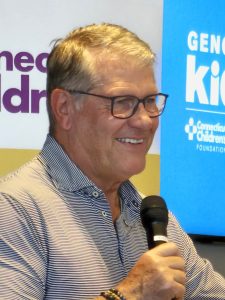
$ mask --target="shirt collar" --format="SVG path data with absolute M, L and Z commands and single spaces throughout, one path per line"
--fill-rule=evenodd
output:
M 45 167 L 49 175 L 52 179 L 55 185 L 61 190 L 73 192 L 91 187 L 100 193 L 102 192 L 75 164 L 69 157 L 62 148 L 52 136 L 48 135 L 45 142 L 42 150 L 38 156 L 38 158 Z M 126 181 L 120 186 L 121 208 L 122 212 L 129 225 L 134 224 L 138 218 L 139 220 L 139 214 L 141 202 L 141 197 L 135 188 L 130 181 Z
M 53 181 L 58 188 L 69 191 L 76 191 L 84 188 L 90 186 L 94 186 L 94 183 L 85 176 L 81 170 L 73 163 L 69 157 L 62 148 L 52 136 L 48 135 L 44 144 L 43 148 L 38 157 L 39 160 L 44 164 L 49 175 L 51 176 Z

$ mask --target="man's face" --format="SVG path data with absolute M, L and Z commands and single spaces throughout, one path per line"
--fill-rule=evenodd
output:
M 100 181 L 109 181 L 121 182 L 142 171 L 145 166 L 145 156 L 151 144 L 158 125 L 158 118 L 150 118 L 141 103 L 134 115 L 127 119 L 117 119 L 111 115 L 111 101 L 97 97 L 85 95 L 80 109 L 75 109 L 73 113 L 73 124 L 70 131 L 69 138 L 70 149 L 69 154 L 71 158 L 89 178 L 96 182 L 96 178 Z M 106 59 L 98 69 L 99 75 L 101 79 L 101 83 L 89 92 L 101 95 L 110 96 L 132 95 L 139 98 L 143 98 L 148 95 L 157 92 L 153 72 L 149 67 L 141 68 L 131 61 L 122 63 L 116 62 L 108 62 Z

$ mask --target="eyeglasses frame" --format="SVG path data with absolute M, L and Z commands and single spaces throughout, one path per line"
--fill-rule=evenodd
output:
M 66 89 L 66 91 L 72 94 L 88 95 L 91 96 L 99 97 L 99 98 L 111 100 L 111 115 L 116 118 L 121 119 L 127 119 L 133 116 L 136 112 L 140 103 L 142 103 L 144 106 L 145 108 L 145 101 L 148 97 L 155 96 L 164 96 L 164 104 L 163 108 L 160 112 L 159 114 L 152 116 L 148 116 L 151 118 L 155 118 L 161 116 L 165 108 L 167 100 L 169 96 L 168 94 L 162 93 L 158 93 L 150 94 L 142 99 L 134 96 L 131 97 L 135 97 L 138 101 L 136 105 L 133 109 L 132 114 L 127 117 L 119 117 L 114 115 L 113 113 L 113 109 L 115 100 L 119 97 L 128 97 L 132 95 L 113 96 L 106 96 L 93 93 L 86 92 L 79 90 Z

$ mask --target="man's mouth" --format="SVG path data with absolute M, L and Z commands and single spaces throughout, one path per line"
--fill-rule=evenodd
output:
M 116 140 L 123 143 L 138 144 L 144 143 L 142 142 L 145 140 L 141 139 L 127 138 L 126 138 L 117 138 Z

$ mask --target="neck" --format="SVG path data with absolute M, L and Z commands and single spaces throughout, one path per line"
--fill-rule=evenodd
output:
M 65 133 L 64 136 L 61 132 L 61 134 L 55 134 L 54 137 L 64 150 L 69 156 L 72 161 L 81 169 L 86 176 L 91 180 L 103 191 L 110 206 L 113 221 L 114 223 L 120 214 L 120 202 L 119 195 L 118 191 L 120 186 L 123 181 L 122 178 L 118 179 L 119 178 L 115 179 L 115 177 L 111 172 L 110 176 L 106 173 L 97 173 L 96 170 L 91 167 L 91 162 L 89 165 L 87 157 L 79 157 L 82 151 L 78 152 L 71 151 L 72 147 L 68 137 Z M 112 177 L 114 177 L 115 181 L 112 181 Z
M 116 190 L 108 192 L 105 192 L 106 197 L 110 206 L 112 217 L 113 223 L 117 220 L 121 212 L 120 205 L 120 200 L 118 190 L 117 188 Z

